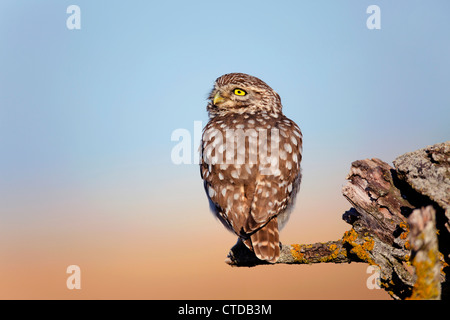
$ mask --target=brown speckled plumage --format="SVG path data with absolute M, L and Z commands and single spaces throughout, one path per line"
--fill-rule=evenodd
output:
M 218 78 L 210 94 L 207 109 L 210 119 L 203 132 L 201 147 L 201 175 L 211 208 L 222 223 L 242 239 L 249 249 L 253 250 L 258 258 L 270 262 L 276 262 L 280 254 L 279 231 L 287 221 L 301 182 L 302 134 L 299 128 L 294 122 L 283 115 L 280 96 L 265 83 L 256 77 L 240 73 L 225 74 Z

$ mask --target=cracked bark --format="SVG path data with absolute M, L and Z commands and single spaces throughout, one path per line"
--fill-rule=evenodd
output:
M 343 195 L 353 206 L 341 217 L 353 227 L 343 235 L 341 239 L 320 243 L 283 245 L 278 263 L 297 264 L 358 262 L 378 266 L 380 270 L 381 286 L 395 299 L 448 299 L 449 277 L 445 277 L 449 273 L 450 249 L 449 217 L 450 199 L 450 141 L 400 156 L 394 161 L 395 169 L 380 159 L 366 159 L 353 162 L 347 179 L 348 183 L 342 188 Z M 255 266 L 264 263 L 256 258 L 240 241 L 231 249 L 226 262 L 234 266 Z

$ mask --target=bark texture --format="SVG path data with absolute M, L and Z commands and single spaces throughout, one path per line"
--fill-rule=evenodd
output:
M 408 219 L 411 227 L 409 238 L 411 244 L 412 250 L 411 262 L 415 269 L 414 279 L 415 281 L 410 299 L 425 299 L 436 300 L 441 298 L 441 283 L 444 279 L 444 275 L 440 273 L 442 268 L 438 247 L 438 242 L 435 225 L 435 211 L 431 205 L 424 208 L 414 210 Z
M 353 162 L 347 177 L 348 183 L 342 188 L 343 195 L 353 206 L 341 217 L 353 227 L 338 240 L 312 244 L 293 244 L 289 246 L 282 246 L 280 258 L 277 263 L 304 264 L 332 262 L 337 263 L 361 262 L 380 267 L 381 285 L 394 299 L 448 299 L 449 278 L 450 244 L 449 220 L 450 210 L 450 141 L 399 156 L 393 163 L 395 168 L 379 159 L 366 159 Z M 228 254 L 227 263 L 236 266 L 254 266 L 263 263 L 238 241 Z

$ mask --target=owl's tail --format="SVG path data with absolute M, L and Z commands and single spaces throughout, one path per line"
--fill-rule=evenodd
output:
M 279 233 L 278 226 L 277 218 L 275 217 L 268 222 L 265 226 L 253 234 L 252 234 L 250 238 L 253 250 L 258 259 L 267 261 L 271 263 L 275 263 L 278 259 L 280 255 Z

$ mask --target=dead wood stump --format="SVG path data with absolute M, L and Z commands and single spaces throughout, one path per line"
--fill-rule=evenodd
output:
M 399 156 L 394 162 L 395 169 L 380 159 L 366 159 L 353 162 L 347 178 L 348 182 L 342 189 L 344 197 L 352 204 L 352 208 L 343 214 L 342 218 L 353 227 L 338 240 L 312 244 L 295 244 L 282 247 L 279 263 L 297 264 L 362 262 L 379 267 L 381 286 L 395 299 L 449 299 L 450 232 L 450 141 Z M 262 263 L 252 253 L 238 242 L 229 252 L 227 263 L 236 266 L 254 266 Z

